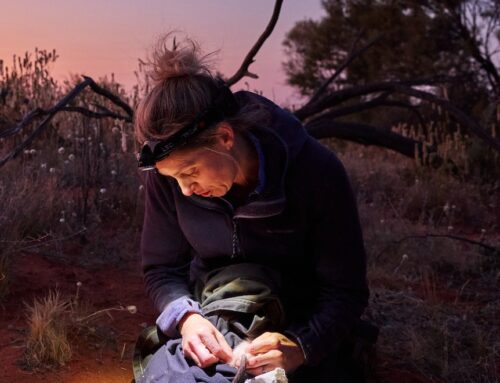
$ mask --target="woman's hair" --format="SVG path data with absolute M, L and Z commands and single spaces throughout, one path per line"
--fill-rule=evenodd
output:
M 136 138 L 141 144 L 148 140 L 164 140 L 191 122 L 211 105 L 218 92 L 219 82 L 213 75 L 210 68 L 210 62 L 213 54 L 203 54 L 198 44 L 189 38 L 185 38 L 179 42 L 172 33 L 168 33 L 159 40 L 147 63 L 148 70 L 146 74 L 152 86 L 150 91 L 139 104 L 135 114 L 135 128 Z M 267 111 L 256 103 L 241 105 L 237 114 L 224 120 L 232 126 L 237 133 L 266 122 L 268 117 Z M 213 142 L 215 125 L 193 137 L 185 148 L 190 148 L 209 145 Z

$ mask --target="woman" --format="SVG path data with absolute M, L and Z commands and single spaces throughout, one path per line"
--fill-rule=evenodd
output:
M 212 75 L 196 43 L 188 40 L 169 49 L 164 38 L 152 56 L 150 77 L 154 85 L 137 109 L 135 125 L 137 139 L 142 145 L 138 166 L 145 170 L 146 206 L 141 245 L 141 254 L 146 287 L 160 313 L 156 323 L 170 341 L 154 355 L 141 379 L 145 381 L 230 381 L 241 361 L 235 357 L 234 348 L 243 341 L 247 374 L 256 375 L 281 367 L 293 381 L 330 381 L 341 368 L 339 360 L 347 355 L 340 350 L 352 332 L 367 303 L 368 293 L 365 275 L 365 255 L 356 205 L 343 167 L 333 153 L 308 135 L 297 119 L 265 98 L 243 90 L 234 94 L 219 80 Z

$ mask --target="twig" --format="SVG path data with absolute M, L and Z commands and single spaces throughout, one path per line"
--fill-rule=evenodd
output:
M 276 0 L 274 9 L 270 20 L 266 28 L 259 38 L 255 44 L 251 49 L 245 58 L 242 64 L 236 73 L 230 78 L 226 82 L 228 86 L 232 86 L 240 80 L 245 76 L 253 78 L 258 78 L 258 76 L 248 71 L 249 66 L 255 61 L 254 58 L 262 46 L 265 41 L 271 34 L 277 22 L 283 1 L 284 0 Z
M 120 361 L 124 360 L 123 359 L 124 354 L 126 349 L 126 343 L 124 342 L 121 353 L 120 357 Z
M 478 241 L 472 240 L 467 238 L 454 235 L 446 234 L 424 234 L 420 235 L 412 235 L 406 236 L 397 240 L 392 241 L 393 243 L 398 244 L 403 242 L 409 239 L 416 239 L 439 238 L 446 238 L 464 242 L 484 248 L 490 252 L 494 255 L 500 254 L 500 247 L 495 247 Z
M 87 228 L 82 228 L 82 229 L 67 236 L 63 237 L 54 238 L 46 241 L 41 242 L 41 243 L 24 247 L 16 249 L 16 251 L 23 251 L 38 247 L 49 243 L 63 241 L 79 235 L 87 230 Z
M 39 242 L 45 238 L 49 237 L 49 234 L 44 234 L 38 238 L 27 240 L 12 241 L 10 240 L 1 240 L 0 243 L 18 244 L 27 243 Z

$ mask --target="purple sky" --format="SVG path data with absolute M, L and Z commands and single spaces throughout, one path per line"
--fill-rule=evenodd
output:
M 220 50 L 217 68 L 227 76 L 234 74 L 248 51 L 266 26 L 275 2 L 271 0 L 176 0 L 88 0 L 84 2 L 72 0 L 17 0 L 13 1 L 3 1 L 0 16 L 0 57 L 10 66 L 12 55 L 32 51 L 37 47 L 50 50 L 55 48 L 60 57 L 53 67 L 53 74 L 60 79 L 65 78 L 70 73 L 84 73 L 96 78 L 113 72 L 117 80 L 129 88 L 135 81 L 133 72 L 137 67 L 137 59 L 144 56 L 158 35 L 172 29 L 184 31 L 200 43 L 205 52 Z M 285 0 L 278 23 L 273 33 L 258 54 L 250 70 L 260 76 L 259 80 L 244 79 L 234 88 L 245 87 L 244 81 L 248 81 L 250 89 L 261 89 L 266 96 L 283 105 L 289 105 L 297 100 L 291 88 L 285 84 L 285 77 L 281 64 L 284 59 L 282 44 L 285 34 L 297 21 L 308 18 L 319 19 L 323 13 L 319 0 Z

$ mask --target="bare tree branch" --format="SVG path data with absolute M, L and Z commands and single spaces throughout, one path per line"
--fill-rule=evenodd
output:
M 91 118 L 112 118 L 128 122 L 132 122 L 132 118 L 129 116 L 125 116 L 111 111 L 106 108 L 101 106 L 103 112 L 96 112 L 86 108 L 82 107 L 77 107 L 67 106 L 59 109 L 58 112 L 72 112 L 81 114 Z M 8 126 L 7 128 L 0 132 L 0 138 L 6 138 L 14 135 L 20 132 L 26 125 L 21 123 L 19 124 L 13 124 Z M 52 109 L 46 110 L 39 108 L 37 108 L 24 118 L 31 117 L 31 122 L 36 118 L 48 115 L 52 113 Z
M 480 126 L 478 122 L 463 112 L 449 101 L 438 97 L 428 92 L 417 90 L 410 86 L 418 85 L 429 84 L 429 80 L 410 80 L 402 82 L 386 82 L 354 87 L 334 92 L 331 93 L 312 104 L 306 105 L 294 113 L 299 120 L 304 120 L 320 113 L 323 111 L 349 99 L 356 97 L 373 93 L 384 92 L 394 92 L 404 94 L 439 105 L 449 112 L 462 126 L 481 139 L 493 149 L 500 152 L 500 141 L 490 136 L 488 132 Z
M 95 118 L 99 119 L 104 118 L 111 118 L 128 122 L 132 123 L 132 117 L 119 114 L 111 111 L 106 108 L 102 107 L 103 111 L 101 112 L 97 112 L 81 107 L 65 107 L 60 110 L 66 112 L 74 112 L 79 113 L 91 118 Z
M 132 118 L 134 113 L 131 107 L 117 96 L 111 92 L 106 89 L 101 87 L 91 78 L 87 76 L 83 76 L 84 79 L 89 81 L 89 85 L 94 92 L 108 99 L 116 105 L 122 109 Z
M 416 153 L 420 159 L 423 155 L 423 148 L 420 142 L 400 135 L 389 130 L 365 124 L 355 123 L 339 122 L 328 119 L 318 119 L 305 124 L 307 131 L 316 139 L 333 137 L 350 141 L 366 145 L 372 145 L 390 149 L 411 158 L 415 158 Z M 433 152 L 435 148 L 429 147 L 427 151 Z
M 421 124 L 425 126 L 425 121 L 423 117 L 416 107 L 408 103 L 402 101 L 386 100 L 390 93 L 386 92 L 379 96 L 374 99 L 369 101 L 347 106 L 343 108 L 337 108 L 321 114 L 314 118 L 327 118 L 334 119 L 340 117 L 357 113 L 370 109 L 381 107 L 394 107 L 408 109 L 415 114 Z
M 4 158 L 0 160 L 0 168 L 9 161 L 15 158 L 38 137 L 43 133 L 52 119 L 58 112 L 66 110 L 66 111 L 77 112 L 93 117 L 101 118 L 106 117 L 119 118 L 131 120 L 133 115 L 132 108 L 118 97 L 112 93 L 96 84 L 94 80 L 87 76 L 83 76 L 84 80 L 76 86 L 51 109 L 45 110 L 38 108 L 27 114 L 19 124 L 13 129 L 8 129 L 9 136 L 17 133 L 30 124 L 38 117 L 45 116 L 44 120 L 37 127 L 28 137 Z M 100 113 L 91 111 L 87 109 L 78 107 L 67 107 L 66 105 L 79 95 L 88 85 L 94 92 L 103 96 L 121 108 L 127 113 L 128 117 L 116 114 L 108 110 L 108 113 L 104 111 Z
M 254 62 L 254 58 L 257 53 L 260 49 L 265 41 L 271 34 L 278 20 L 283 0 L 276 0 L 274 9 L 270 20 L 266 28 L 250 51 L 245 58 L 242 64 L 236 73 L 230 78 L 226 82 L 228 86 L 232 86 L 240 80 L 245 76 L 253 78 L 258 78 L 258 76 L 248 71 L 249 66 Z
M 352 87 L 329 93 L 316 101 L 315 102 L 306 104 L 295 112 L 294 113 L 297 118 L 302 121 L 329 108 L 333 107 L 343 102 L 353 98 L 374 93 L 387 92 L 394 92 L 395 86 L 398 85 L 412 86 L 427 85 L 433 85 L 437 83 L 441 83 L 452 80 L 451 78 L 446 76 L 435 76 L 437 77 L 416 79 L 398 82 L 386 82 L 376 83 Z
M 383 35 L 378 35 L 373 38 L 364 46 L 356 51 L 353 51 L 354 48 L 361 36 L 361 32 L 353 45 L 351 50 L 347 58 L 336 70 L 316 91 L 311 98 L 308 103 L 312 103 L 316 101 L 327 89 L 330 84 L 352 63 L 355 59 L 363 54 L 367 50 L 381 39 Z

